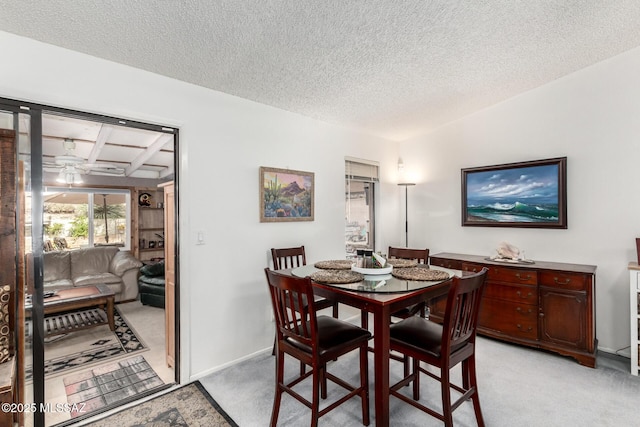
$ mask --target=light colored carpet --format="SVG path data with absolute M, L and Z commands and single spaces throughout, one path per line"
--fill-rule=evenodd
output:
M 597 370 L 579 365 L 574 359 L 480 337 L 477 344 L 478 381 L 481 404 L 486 425 L 493 427 L 509 427 L 624 426 L 639 425 L 640 409 L 640 378 L 632 375 L 599 356 Z M 267 426 L 272 408 L 274 385 L 275 358 L 269 354 L 263 354 L 208 376 L 200 380 L 203 385 L 233 419 L 242 427 Z M 414 427 L 442 426 L 441 422 L 391 396 L 390 407 L 391 425 L 395 427 Z M 361 426 L 360 400 L 356 398 L 342 405 L 320 419 L 320 426 Z M 309 426 L 310 410 L 286 394 L 283 398 L 278 426 Z M 358 377 L 357 351 L 329 365 L 328 370 L 354 383 Z M 421 383 L 421 400 L 439 408 L 439 385 L 423 375 Z M 454 412 L 454 424 L 460 427 L 477 426 L 471 403 L 467 402 Z M 371 425 L 375 425 L 373 382 L 373 354 L 369 356 L 369 371 L 371 394 Z M 402 371 L 401 363 L 391 361 L 391 381 L 400 379 Z M 288 358 L 286 363 L 289 379 L 298 371 L 298 362 Z M 305 397 L 310 397 L 311 388 L 308 380 L 297 388 Z M 342 390 L 330 384 L 328 403 Z M 459 379 L 459 366 L 452 370 L 453 378 Z

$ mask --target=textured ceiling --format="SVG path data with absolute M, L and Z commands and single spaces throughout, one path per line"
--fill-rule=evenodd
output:
M 412 137 L 640 45 L 640 3 L 636 0 L 438 0 L 338 0 L 328 1 L 306 0 L 157 0 L 153 1 L 109 0 L 78 1 L 64 0 L 0 0 L 0 30 L 20 35 L 150 71 L 318 119 L 357 128 L 395 140 Z

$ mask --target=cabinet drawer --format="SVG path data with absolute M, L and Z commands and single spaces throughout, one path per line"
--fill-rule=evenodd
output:
M 437 258 L 431 257 L 430 259 L 430 263 L 431 265 L 438 266 L 451 269 L 460 270 L 462 269 L 461 265 L 463 264 L 459 261 L 441 258 Z
M 538 311 L 537 306 L 526 304 L 521 304 L 493 299 L 483 299 L 479 315 L 479 323 L 480 327 L 501 333 L 506 335 L 534 340 L 538 339 Z
M 555 271 L 545 271 L 540 273 L 540 283 L 545 286 L 569 290 L 578 290 L 576 291 L 586 290 L 589 276 L 580 274 L 574 274 Z
M 480 272 L 484 267 L 483 265 L 464 262 L 463 261 L 461 268 L 462 271 L 470 272 L 475 273 Z
M 494 266 L 488 266 L 487 280 L 499 281 L 517 284 L 536 285 L 538 280 L 536 271 L 516 268 L 510 268 Z M 477 272 L 481 271 L 484 266 L 483 265 L 468 263 L 462 263 L 462 271 Z
M 510 284 L 497 283 L 487 280 L 485 289 L 483 293 L 483 298 L 489 298 L 503 300 L 525 304 L 533 304 L 537 305 L 538 301 L 537 286 L 510 285 Z
M 521 269 L 498 267 L 494 267 L 492 266 L 489 271 L 488 275 L 488 279 L 492 280 L 519 284 L 536 285 L 538 282 L 537 272 L 536 271 Z

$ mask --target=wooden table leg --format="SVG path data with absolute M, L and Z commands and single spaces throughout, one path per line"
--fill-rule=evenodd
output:
M 389 373 L 390 369 L 389 364 L 389 356 L 390 340 L 389 336 L 390 314 L 388 306 L 384 306 L 374 313 L 374 344 L 375 400 L 375 419 L 377 427 L 389 427 Z
M 106 308 L 109 326 L 111 330 L 111 331 L 115 331 L 114 310 L 114 297 L 108 297 L 107 300 Z

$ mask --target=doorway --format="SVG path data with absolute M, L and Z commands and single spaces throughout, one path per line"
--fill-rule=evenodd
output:
M 175 165 L 178 148 L 178 129 L 9 100 L 0 99 L 0 109 L 6 111 L 1 127 L 11 126 L 16 132 L 16 156 L 27 176 L 16 181 L 28 182 L 17 204 L 26 222 L 21 237 L 25 242 L 18 258 L 32 260 L 24 265 L 25 286 L 22 327 L 27 338 L 20 349 L 24 390 L 20 401 L 42 403 L 44 408 L 62 403 L 85 402 L 82 412 L 35 412 L 23 424 L 41 426 L 66 425 L 156 392 L 177 382 L 179 361 L 167 366 L 168 354 L 179 358 L 179 348 L 168 349 L 163 335 L 158 340 L 158 330 L 165 330 L 165 307 L 141 303 L 136 278 L 128 281 L 127 292 L 120 291 L 119 283 L 113 286 L 115 303 L 113 329 L 108 324 L 77 330 L 52 331 L 49 326 L 52 316 L 44 295 L 52 293 L 59 297 L 66 288 L 57 286 L 59 278 L 50 276 L 56 257 L 79 251 L 119 254 L 126 252 L 140 260 L 138 213 L 140 207 L 137 197 L 140 188 L 153 188 L 162 196 L 161 184 L 174 182 L 177 195 L 179 186 Z M 120 365 L 130 361 L 144 363 L 155 374 L 156 380 L 140 383 L 141 377 L 131 378 L 132 388 L 120 392 L 120 398 L 105 394 L 106 386 L 99 397 L 84 398 L 73 392 L 75 387 L 87 388 L 76 381 L 109 365 Z M 168 232 L 177 237 L 176 222 L 156 229 L 158 246 L 163 246 L 164 237 Z M 178 313 L 179 283 L 175 283 L 176 301 L 169 311 Z M 79 310 L 58 314 L 66 319 L 80 317 Z M 87 309 L 106 317 L 106 305 Z M 153 261 L 164 261 L 164 251 L 158 251 Z M 74 287 L 83 285 L 74 277 L 69 277 Z M 179 255 L 173 247 L 176 270 Z M 159 198 L 154 207 L 157 212 L 162 203 Z M 148 259 L 140 267 L 151 265 Z M 178 347 L 179 339 L 170 341 Z M 172 208 L 178 211 L 176 201 Z

